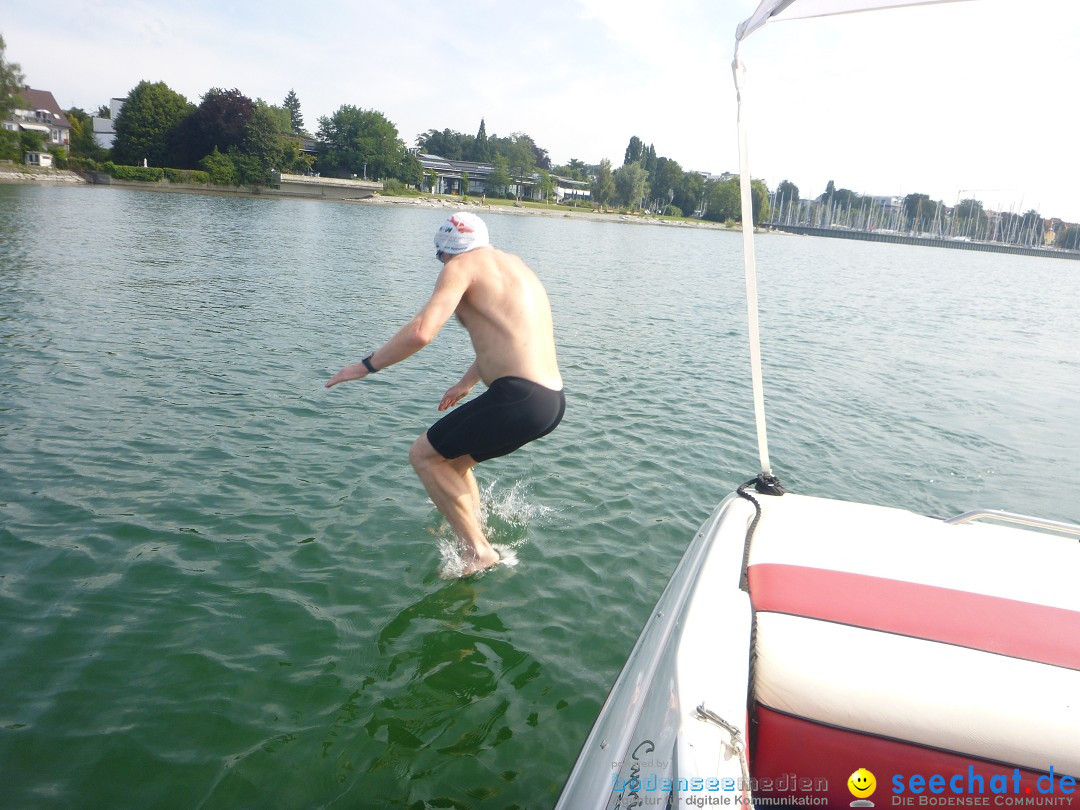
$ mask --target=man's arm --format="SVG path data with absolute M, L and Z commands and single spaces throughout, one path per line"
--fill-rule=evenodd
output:
M 452 268 L 452 262 L 446 265 L 440 274 L 431 297 L 424 307 L 388 341 L 369 356 L 369 362 L 377 371 L 401 361 L 414 354 L 430 343 L 452 315 L 468 288 L 468 278 L 460 268 Z M 324 387 L 329 388 L 342 382 L 361 379 L 371 374 L 362 362 L 348 365 L 327 381 Z
M 481 378 L 479 370 L 478 361 L 474 360 L 469 368 L 458 382 L 445 393 L 438 407 L 439 411 L 447 410 L 455 405 L 466 396 Z

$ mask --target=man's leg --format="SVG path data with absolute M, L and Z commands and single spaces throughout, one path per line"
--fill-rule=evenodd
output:
M 465 544 L 468 557 L 462 576 L 466 576 L 493 565 L 499 561 L 499 555 L 485 538 L 480 522 L 480 499 L 478 487 L 472 469 L 476 462 L 468 455 L 447 460 L 432 447 L 425 433 L 415 441 L 410 450 L 410 460 L 435 506 L 447 520 L 458 537 Z

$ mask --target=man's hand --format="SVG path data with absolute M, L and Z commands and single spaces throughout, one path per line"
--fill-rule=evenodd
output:
M 438 407 L 438 411 L 445 411 L 459 403 L 471 390 L 474 384 L 460 381 L 446 391 Z
M 325 383 L 325 388 L 330 388 L 340 383 L 365 378 L 369 373 L 363 363 L 354 363 L 345 367 L 336 374 Z

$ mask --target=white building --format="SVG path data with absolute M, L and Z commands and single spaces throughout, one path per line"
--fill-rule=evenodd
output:
M 115 137 L 114 123 L 127 98 L 111 98 L 110 103 L 110 118 L 105 118 L 94 116 L 92 120 L 94 139 L 100 147 L 111 150 Z
M 24 161 L 26 165 L 38 167 L 47 168 L 52 166 L 52 155 L 47 152 L 32 152 L 25 152 Z

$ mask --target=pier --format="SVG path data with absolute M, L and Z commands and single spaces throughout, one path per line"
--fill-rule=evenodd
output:
M 964 239 L 951 239 L 921 235 L 909 235 L 895 232 L 873 231 L 844 228 L 826 228 L 770 222 L 762 223 L 762 227 L 795 234 L 824 237 L 933 247 L 1065 259 L 1080 260 L 1080 251 L 1015 245 L 993 242 L 987 242 Z

